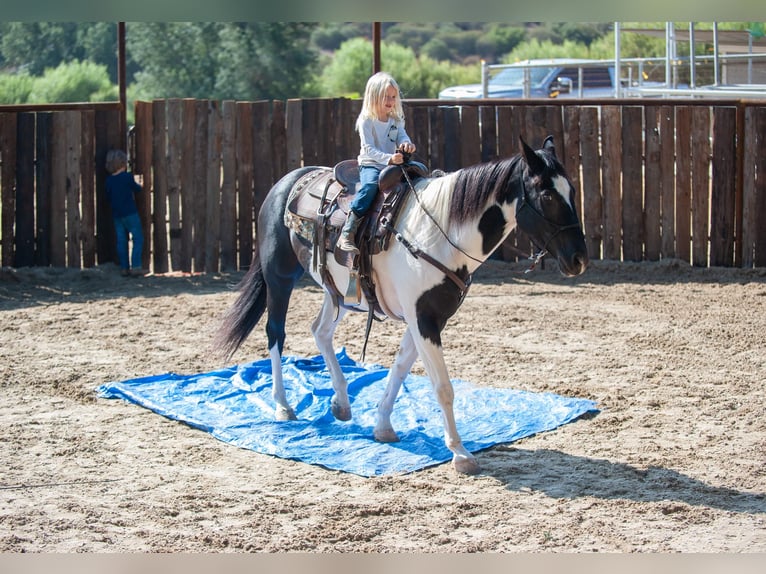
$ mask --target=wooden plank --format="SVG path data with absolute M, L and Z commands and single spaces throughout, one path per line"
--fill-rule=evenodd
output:
M 622 111 L 622 182 L 623 188 L 622 211 L 623 258 L 627 261 L 643 261 L 643 233 L 644 229 L 643 196 L 643 158 L 642 139 L 643 109 L 638 106 L 623 106 Z M 660 203 L 658 198 L 655 203 Z
M 237 162 L 237 175 L 238 219 L 237 223 L 238 241 L 239 269 L 249 269 L 253 254 L 254 223 L 255 213 L 253 207 L 254 192 L 253 171 L 253 141 L 252 118 L 252 102 L 237 102 L 236 138 Z
M 710 146 L 709 142 L 710 130 L 710 108 L 703 106 L 696 106 L 692 111 L 692 210 L 692 265 L 704 267 L 708 265 L 708 251 L 709 237 L 708 233 L 710 181 L 709 173 L 710 155 Z
M 1 113 L 0 118 L 0 156 L 2 160 L 2 170 L 0 174 L 0 191 L 2 203 L 0 217 L 2 224 L 0 228 L 0 238 L 2 242 L 2 248 L 0 252 L 0 266 L 12 266 L 14 261 L 14 235 L 15 203 L 16 167 L 17 163 L 16 154 L 17 126 L 18 115 L 14 113 Z
M 429 109 L 429 128 L 430 138 L 428 146 L 430 166 L 432 170 L 439 169 L 446 171 L 444 157 L 444 121 L 445 109 L 441 107 L 433 107 Z
M 335 156 L 335 131 L 332 118 L 332 100 L 327 98 L 322 98 L 316 101 L 317 109 L 317 117 L 315 138 L 317 155 L 316 159 L 317 165 L 327 166 L 331 166 L 336 163 Z M 270 142 L 270 122 L 271 116 L 269 107 L 269 114 L 268 133 Z M 269 187 L 273 182 L 272 178 L 269 178 Z
M 167 125 L 166 100 L 153 100 L 152 105 L 152 119 L 153 129 L 152 152 L 153 174 L 153 235 L 152 239 L 154 260 L 154 273 L 165 273 L 169 270 L 168 259 L 167 199 Z
M 715 183 L 711 190 L 710 253 L 710 266 L 733 266 L 734 260 L 736 169 L 736 107 L 715 106 L 713 110 L 713 134 L 712 179 Z
M 50 222 L 51 218 L 50 185 L 52 174 L 52 159 L 51 155 L 52 137 L 52 112 L 37 112 L 36 117 L 36 164 L 35 168 L 36 186 L 36 241 L 35 266 L 50 266 Z
M 274 100 L 272 104 L 271 139 L 272 175 L 272 182 L 274 183 L 287 173 L 287 154 L 286 115 L 286 110 L 284 101 L 280 100 Z
M 253 203 L 256 214 L 258 213 L 265 197 L 272 185 L 272 164 L 270 140 L 270 109 L 267 100 L 253 103 L 252 117 L 253 137 L 253 164 L 254 194 Z M 314 153 L 312 165 L 316 165 L 316 147 L 314 144 Z M 308 107 L 314 111 L 315 101 L 313 106 Z M 310 136 L 314 141 L 317 136 Z M 306 111 L 304 108 L 304 119 Z
M 460 151 L 460 167 L 466 167 L 481 163 L 482 159 L 481 154 L 480 131 L 478 113 L 478 109 L 473 106 L 466 106 L 461 109 L 460 120 L 459 137 L 457 141 Z
M 334 146 L 333 157 L 333 164 L 338 162 L 338 161 L 351 158 L 353 151 L 349 151 L 350 145 L 350 134 L 347 128 L 350 119 L 349 117 L 350 101 L 346 98 L 334 98 L 330 100 L 331 106 L 330 112 L 332 119 L 331 128 L 333 131 L 333 142 Z M 272 109 L 272 125 L 277 119 Z M 278 151 L 272 146 L 272 153 L 276 156 Z
M 136 198 L 138 212 L 144 232 L 144 249 L 141 255 L 141 266 L 145 269 L 151 269 L 152 263 L 152 197 L 154 190 L 152 159 L 154 141 L 152 137 L 152 106 L 150 102 L 136 102 L 135 106 L 136 122 L 136 156 L 133 160 L 137 170 L 137 179 L 143 190 Z
M 481 106 L 479 109 L 479 114 L 481 130 L 481 162 L 484 163 L 496 160 L 498 159 L 497 129 L 496 106 Z
M 319 125 L 319 103 L 317 99 L 305 99 L 302 101 L 303 107 L 302 114 L 301 137 L 303 152 L 303 166 L 314 166 L 319 165 L 318 149 Z M 255 204 L 260 205 L 258 201 Z M 258 118 L 257 114 L 254 118 Z
M 178 98 L 172 98 L 167 101 L 168 164 L 167 179 L 168 183 L 167 192 L 169 227 L 170 262 L 172 271 L 187 271 L 182 268 L 181 259 L 182 230 L 181 223 L 181 159 L 182 137 L 182 100 Z
M 755 207 L 757 227 L 754 239 L 754 265 L 758 267 L 766 267 L 766 227 L 763 223 L 766 219 L 766 107 L 760 107 L 756 110 L 755 119 L 755 130 L 758 135 L 756 160 L 755 165 L 756 181 L 755 192 L 757 201 Z
M 659 106 L 650 105 L 645 108 L 645 181 L 644 204 L 645 215 L 644 228 L 646 259 L 650 261 L 660 260 L 661 246 L 662 199 L 663 195 L 662 185 L 663 181 L 662 172 L 659 117 L 661 112 Z
M 758 220 L 756 216 L 757 203 L 756 184 L 757 173 L 756 166 L 757 150 L 759 134 L 755 129 L 757 108 L 753 106 L 747 106 L 744 111 L 744 124 L 743 191 L 742 206 L 743 216 L 741 233 L 742 251 L 742 266 L 748 268 L 753 267 L 755 240 L 758 228 Z
M 414 159 L 423 163 L 427 166 L 431 166 L 430 154 L 429 127 L 429 113 L 426 107 L 419 106 L 417 107 L 407 107 L 407 113 L 406 130 L 416 148 Z M 359 151 L 358 138 L 353 149 L 353 154 L 348 157 L 356 157 Z
M 180 267 L 183 272 L 191 272 L 194 247 L 194 209 L 195 187 L 195 146 L 197 103 L 195 99 L 183 99 L 181 111 L 182 115 L 181 151 L 180 185 L 181 205 Z
M 196 105 L 194 131 L 194 175 L 192 208 L 191 217 L 187 217 L 186 224 L 193 226 L 193 246 L 192 250 L 193 262 L 193 271 L 202 272 L 205 268 L 206 229 L 205 220 L 207 196 L 206 190 L 207 174 L 206 160 L 207 161 L 209 131 L 208 127 L 210 108 L 208 100 L 196 100 Z
M 606 105 L 601 108 L 602 182 L 604 224 L 603 253 L 604 260 L 621 260 L 622 215 L 621 179 L 622 169 L 621 114 L 621 107 L 616 105 Z
M 291 171 L 300 167 L 303 165 L 302 130 L 303 118 L 302 120 L 303 108 L 303 100 L 297 99 L 288 99 L 286 105 L 286 148 L 287 152 L 286 163 L 287 171 Z
M 461 135 L 460 126 L 460 109 L 456 107 L 450 107 L 448 108 L 443 108 L 444 150 L 444 169 L 449 172 L 458 170 L 463 167 L 462 162 L 460 140 Z
M 16 184 L 15 207 L 15 240 L 14 267 L 26 267 L 35 265 L 35 180 L 34 171 L 35 149 L 35 113 L 22 112 L 17 115 L 16 152 Z
M 675 140 L 674 123 L 674 107 L 667 105 L 659 106 L 658 124 L 660 141 L 659 143 L 660 153 L 661 219 L 661 257 L 666 258 L 676 258 L 675 235 L 675 225 L 676 213 L 674 184 L 675 180 L 674 167 Z
M 81 116 L 80 158 L 81 188 L 81 234 L 82 266 L 88 268 L 93 267 L 96 263 L 97 248 L 96 235 L 96 204 L 95 181 L 96 175 L 95 146 L 95 112 L 91 110 L 82 110 Z
M 681 106 L 675 108 L 675 153 L 676 157 L 675 174 L 675 203 L 676 207 L 675 228 L 675 242 L 676 256 L 681 260 L 691 264 L 691 188 L 692 184 L 691 173 L 692 168 L 691 161 L 692 139 L 691 141 L 692 110 L 691 106 Z
M 67 175 L 66 170 L 66 120 L 65 112 L 61 111 L 53 114 L 52 165 L 51 196 L 51 264 L 55 267 L 64 267 L 66 263 L 66 182 Z
M 575 204 L 582 223 L 583 208 L 582 203 L 582 189 L 580 172 L 581 168 L 580 145 L 581 138 L 580 123 L 580 106 L 566 106 L 563 111 L 563 141 L 557 145 L 557 155 L 562 164 L 565 168 L 572 184 L 575 190 Z
M 236 152 L 235 148 L 236 134 L 236 103 L 232 100 L 225 100 L 222 107 L 222 172 L 221 195 L 220 240 L 220 269 L 227 272 L 237 270 L 236 255 L 237 248 L 236 243 Z
M 218 272 L 220 267 L 221 211 L 221 160 L 223 133 L 222 111 L 217 101 L 210 101 L 208 124 L 207 183 L 206 217 L 205 222 L 206 230 L 204 271 L 210 273 Z
M 603 203 L 601 181 L 601 162 L 599 148 L 599 128 L 598 109 L 594 107 L 581 107 L 580 112 L 580 118 L 582 169 L 583 222 L 586 244 L 590 259 L 600 259 L 603 236 Z
M 153 107 L 149 102 L 135 102 L 135 115 L 136 151 L 135 164 L 138 170 L 137 179 L 142 187 L 142 192 L 137 196 L 138 207 L 144 233 L 144 246 L 142 256 L 142 267 L 146 269 L 152 269 L 152 249 L 153 229 L 152 225 L 153 175 L 152 171 L 153 141 L 152 131 L 153 127 L 152 113 Z
M 514 135 L 518 133 L 518 126 L 514 125 L 514 106 L 498 106 L 496 115 L 497 120 L 497 151 L 499 158 L 508 158 L 514 156 L 519 150 L 519 139 Z
M 105 191 L 105 182 L 108 175 L 105 165 L 106 155 L 110 149 L 125 149 L 124 137 L 120 130 L 120 110 L 96 110 L 95 115 L 95 171 L 96 203 L 97 257 L 98 263 L 117 263 L 115 232 L 111 209 Z
M 66 125 L 65 129 L 66 147 L 65 167 L 66 179 L 66 205 L 67 219 L 66 226 L 67 248 L 67 267 L 81 268 L 81 250 L 80 245 L 81 231 L 80 194 L 81 190 L 80 179 L 80 148 L 82 128 L 81 116 L 79 111 L 63 111 Z

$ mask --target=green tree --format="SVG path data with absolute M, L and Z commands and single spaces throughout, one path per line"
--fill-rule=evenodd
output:
M 63 62 L 88 60 L 106 66 L 110 77 L 115 83 L 117 79 L 117 24 L 112 22 L 78 23 L 54 22 L 11 22 L 0 24 L 0 61 L 6 67 L 24 70 L 35 76 L 41 76 L 45 69 L 54 68 Z M 128 79 L 131 78 L 133 66 L 128 64 Z
M 140 23 L 130 24 L 127 32 L 128 47 L 140 69 L 136 74 L 136 92 L 151 97 L 184 97 L 251 100 L 256 99 L 276 99 L 301 96 L 303 86 L 309 83 L 315 71 L 316 53 L 309 44 L 313 23 L 276 23 L 254 22 L 250 23 Z
M 240 99 L 283 99 L 302 96 L 316 71 L 317 54 L 309 45 L 313 24 L 305 23 L 254 22 L 239 24 L 224 24 L 219 32 L 219 46 L 216 52 L 217 68 L 215 91 L 216 97 Z
M 153 98 L 182 97 L 209 98 L 214 94 L 217 61 L 215 55 L 219 24 L 211 23 L 160 22 L 158 23 L 127 23 L 126 28 L 126 47 L 140 68 L 135 77 L 138 92 L 148 95 Z

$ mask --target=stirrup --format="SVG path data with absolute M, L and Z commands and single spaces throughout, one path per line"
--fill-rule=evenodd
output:
M 349 271 L 349 282 L 344 298 L 344 304 L 353 306 L 361 304 L 361 284 L 359 280 L 359 275 L 358 268 L 354 268 Z

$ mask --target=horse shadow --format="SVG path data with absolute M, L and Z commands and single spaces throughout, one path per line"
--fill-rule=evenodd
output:
M 483 474 L 493 477 L 505 485 L 507 489 L 515 491 L 540 491 L 553 498 L 575 499 L 589 496 L 606 500 L 624 499 L 639 502 L 661 502 L 670 503 L 666 512 L 676 512 L 673 502 L 747 514 L 766 513 L 766 494 L 735 490 L 730 488 L 712 486 L 675 470 L 654 466 L 645 469 L 607 460 L 571 455 L 560 451 L 547 449 L 528 450 L 502 445 L 486 451 L 481 455 Z

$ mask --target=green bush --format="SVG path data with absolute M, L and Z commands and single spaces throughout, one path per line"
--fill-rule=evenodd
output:
M 0 74 L 0 104 L 24 104 L 28 102 L 29 96 L 32 90 L 35 79 L 26 73 L 20 74 Z
M 106 66 L 86 61 L 74 61 L 63 63 L 52 69 L 46 69 L 43 76 L 35 79 L 28 99 L 28 103 L 83 102 L 113 100 L 118 100 L 117 87 L 112 84 L 109 79 Z

